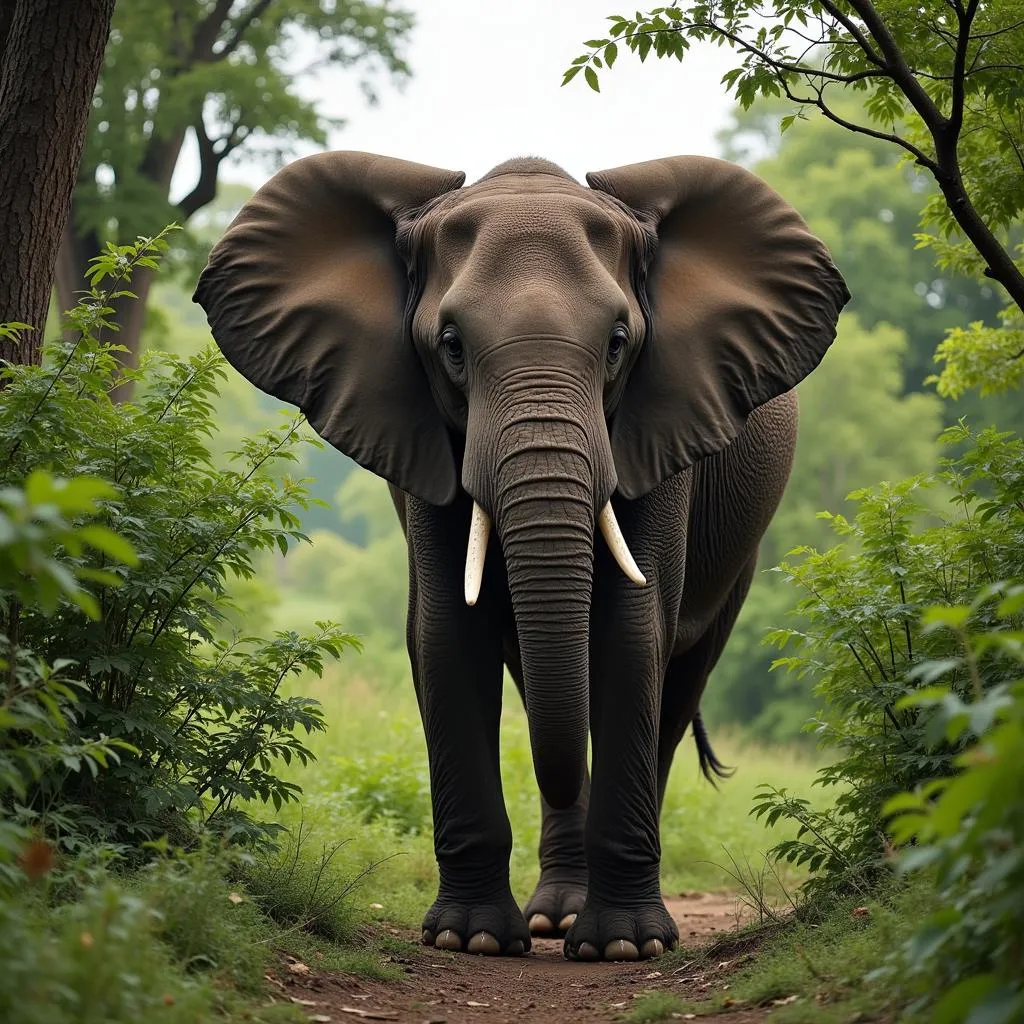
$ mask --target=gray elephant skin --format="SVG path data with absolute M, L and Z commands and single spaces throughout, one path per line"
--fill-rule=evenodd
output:
M 674 751 L 691 724 L 704 774 L 722 773 L 699 718 L 698 701 L 748 590 L 761 537 L 781 497 L 793 456 L 798 417 L 793 387 L 820 362 L 849 293 L 827 250 L 790 205 L 759 179 L 736 165 L 706 157 L 671 157 L 588 174 L 586 187 L 547 160 L 517 157 L 465 187 L 464 174 L 368 153 L 330 152 L 292 162 L 249 199 L 214 250 L 194 293 L 226 358 L 257 387 L 300 408 L 324 439 L 390 483 L 409 549 L 408 648 L 429 755 L 439 892 L 423 923 L 424 943 L 473 953 L 523 955 L 536 935 L 565 934 L 565 955 L 580 960 L 647 958 L 675 945 L 679 934 L 659 894 L 659 812 Z M 543 814 L 539 883 L 523 914 L 510 892 L 508 867 L 512 840 L 499 770 L 499 717 L 506 664 L 524 699 Z

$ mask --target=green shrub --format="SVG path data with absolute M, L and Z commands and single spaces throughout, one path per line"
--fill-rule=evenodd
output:
M 55 910 L 26 893 L 13 900 L 0 900 L 0 1006 L 0 1019 L 21 1024 L 134 1024 L 140 1020 L 160 1024 L 193 1024 L 196 1020 L 209 1019 L 210 993 L 201 982 L 188 980 L 173 970 L 166 951 L 154 938 L 158 915 L 143 900 L 111 882 L 89 891 L 83 901 Z
M 146 865 L 133 881 L 133 888 L 154 912 L 154 934 L 167 948 L 174 962 L 185 972 L 210 974 L 238 990 L 254 993 L 261 989 L 267 953 L 266 941 L 270 932 L 269 924 L 246 893 L 230 883 L 230 876 L 238 874 L 240 857 L 229 849 L 218 848 L 207 840 L 194 851 L 174 850 L 164 841 L 153 844 L 161 855 Z
M 845 543 L 822 553 L 805 547 L 794 551 L 802 560 L 784 563 L 779 571 L 807 594 L 797 608 L 807 628 L 778 630 L 769 639 L 794 651 L 774 662 L 802 676 L 814 673 L 825 710 L 809 726 L 838 757 L 819 773 L 818 784 L 836 789 L 835 806 L 824 812 L 782 790 L 764 787 L 752 813 L 772 823 L 784 817 L 799 823 L 799 836 L 774 847 L 776 857 L 815 871 L 805 892 L 863 887 L 887 869 L 891 841 L 883 810 L 889 798 L 924 783 L 953 775 L 968 736 L 940 729 L 941 708 L 916 700 L 941 673 L 952 697 L 963 700 L 993 691 L 1013 678 L 1006 659 L 990 656 L 975 670 L 961 655 L 955 633 L 922 628 L 921 615 L 929 607 L 968 604 L 979 588 L 1024 577 L 1024 442 L 989 428 L 975 435 L 961 424 L 944 432 L 941 442 L 963 450 L 944 459 L 940 473 L 854 493 L 859 508 L 854 520 L 826 515 Z M 949 509 L 936 521 L 918 498 L 925 489 L 943 487 L 952 495 Z M 982 602 L 972 612 L 972 625 L 982 631 L 1004 628 L 993 602 Z
M 185 838 L 198 822 L 236 841 L 262 841 L 275 834 L 276 826 L 255 820 L 238 804 L 254 800 L 279 806 L 295 798 L 300 788 L 276 774 L 275 765 L 312 757 L 301 736 L 325 728 L 320 706 L 311 698 L 281 695 L 285 680 L 304 672 L 321 673 L 324 658 L 335 658 L 355 640 L 327 622 L 308 637 L 281 631 L 269 639 L 222 635 L 231 580 L 252 578 L 257 556 L 304 540 L 296 513 L 309 504 L 304 480 L 293 480 L 282 470 L 296 459 L 298 417 L 241 443 L 226 466 L 216 466 L 206 445 L 215 430 L 211 403 L 224 372 L 222 359 L 211 348 L 187 360 L 157 352 L 146 356 L 137 370 L 123 370 L 101 332 L 110 329 L 111 300 L 123 292 L 135 266 L 153 267 L 164 240 L 160 237 L 131 246 L 110 246 L 90 267 L 91 293 L 68 315 L 68 338 L 49 346 L 43 366 L 6 366 L 0 373 L 5 398 L 0 410 L 0 485 L 21 481 L 41 467 L 61 476 L 85 473 L 117 486 L 100 500 L 102 527 L 90 526 L 76 549 L 66 551 L 78 597 L 57 601 L 45 574 L 39 576 L 36 603 L 18 606 L 18 640 L 52 665 L 74 657 L 82 687 L 75 717 L 68 722 L 71 743 L 90 736 L 109 736 L 133 748 L 105 773 L 43 772 L 21 800 L 30 814 L 63 804 L 82 807 L 77 826 L 93 835 L 135 844 L 168 831 Z M 136 381 L 136 401 L 120 404 L 111 398 L 126 377 Z M 118 559 L 132 550 L 138 555 L 133 566 Z M 13 623 L 11 605 L 4 611 L 8 634 Z
M 940 907 L 880 974 L 925 982 L 920 987 L 932 995 L 918 1005 L 937 1024 L 967 1020 L 1006 1024 L 1024 1019 L 1024 802 L 1020 788 L 1024 749 L 1024 583 L 1013 586 L 985 588 L 970 605 L 933 609 L 925 618 L 925 629 L 947 636 L 960 646 L 959 656 L 920 666 L 933 683 L 905 701 L 907 705 L 934 710 L 933 724 L 947 744 L 964 747 L 955 760 L 956 775 L 932 781 L 890 800 L 885 809 L 894 816 L 891 827 L 896 841 L 909 846 L 898 860 L 903 873 L 934 873 Z M 974 682 L 968 695 L 963 694 L 956 675 L 964 671 Z M 976 622 L 990 625 L 975 632 Z
M 0 638 L 0 668 L 5 680 L 0 708 L 0 880 L 9 887 L 23 879 L 14 862 L 29 838 L 33 815 L 25 805 L 30 789 L 45 776 L 69 777 L 85 772 L 90 778 L 133 747 L 103 735 L 91 736 L 80 728 L 79 698 L 85 686 L 77 676 L 75 660 L 65 657 L 49 662 L 22 644 L 23 620 L 34 609 L 41 617 L 52 616 L 63 600 L 91 621 L 99 617 L 95 596 L 83 587 L 87 579 L 98 585 L 119 582 L 110 572 L 92 571 L 82 564 L 84 553 L 90 549 L 124 565 L 137 562 L 131 546 L 94 521 L 99 512 L 98 500 L 115 498 L 116 491 L 100 479 L 82 477 L 70 481 L 55 479 L 43 470 L 34 470 L 23 487 L 7 486 L 0 490 L 0 611 L 5 629 Z M 53 852 L 40 841 L 28 870 L 49 871 Z
M 336 855 L 347 845 L 345 841 L 322 845 L 316 853 L 311 850 L 311 830 L 300 820 L 282 839 L 276 848 L 263 850 L 248 858 L 243 875 L 246 890 L 265 915 L 285 929 L 303 932 L 336 942 L 344 942 L 352 938 L 356 927 L 351 897 L 359 884 L 373 869 L 373 864 L 351 877 L 340 872 Z

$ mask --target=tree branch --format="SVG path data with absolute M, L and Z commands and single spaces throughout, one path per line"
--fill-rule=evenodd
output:
M 847 0 L 859 15 L 884 56 L 889 74 L 933 134 L 945 124 L 945 118 L 913 74 L 902 51 L 870 0 Z
M 809 78 L 818 78 L 842 84 L 853 84 L 860 81 L 873 78 L 891 77 L 884 69 L 876 70 L 868 70 L 842 75 L 812 66 L 788 63 L 761 49 L 741 36 L 714 22 L 691 22 L 691 27 L 707 29 L 729 40 L 738 48 L 762 61 L 777 73 L 800 75 Z M 655 34 L 651 32 L 642 32 L 628 37 L 631 39 L 643 35 Z
M 233 30 L 231 35 L 221 48 L 217 50 L 215 56 L 218 61 L 225 58 L 235 51 L 240 44 L 248 27 L 270 7 L 273 0 L 255 0 L 252 7 L 241 15 L 231 26 Z
M 816 98 L 799 96 L 793 93 L 784 77 L 777 73 L 777 78 L 788 99 L 799 104 L 814 106 L 828 119 L 847 130 L 899 146 L 911 154 L 919 165 L 934 173 L 938 170 L 936 163 L 926 154 L 907 140 L 894 133 L 884 133 L 848 120 L 836 114 L 824 101 L 822 88 L 816 89 Z
M 966 8 L 961 11 L 958 4 L 958 21 L 959 27 L 953 64 L 951 105 L 947 128 L 946 129 L 955 141 L 963 125 L 967 56 L 971 38 L 971 26 L 977 12 L 979 0 L 969 0 Z
M 832 0 L 821 0 L 822 7 L 851 34 L 867 57 L 880 68 L 885 68 L 885 62 L 881 56 L 871 45 L 869 40 L 852 19 L 842 12 Z
M 216 197 L 218 172 L 220 164 L 225 154 L 218 153 L 206 129 L 201 114 L 193 125 L 200 156 L 200 171 L 195 185 L 191 191 L 178 202 L 177 207 L 186 221 L 201 208 L 213 201 Z

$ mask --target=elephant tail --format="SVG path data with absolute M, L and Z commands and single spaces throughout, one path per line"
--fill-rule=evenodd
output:
M 725 766 L 718 758 L 711 746 L 707 731 L 702 719 L 699 709 L 695 714 L 692 724 L 693 733 L 698 753 L 700 768 L 706 779 L 717 788 L 716 778 L 728 778 L 734 774 L 735 768 Z

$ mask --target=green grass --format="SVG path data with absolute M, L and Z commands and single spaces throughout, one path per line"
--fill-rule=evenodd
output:
M 435 895 L 436 871 L 433 856 L 426 751 L 411 683 L 401 687 L 377 685 L 360 677 L 365 659 L 356 655 L 318 681 L 303 684 L 303 692 L 311 693 L 324 703 L 329 723 L 328 733 L 313 740 L 319 762 L 304 768 L 292 768 L 290 777 L 305 789 L 300 807 L 285 807 L 279 819 L 293 828 L 301 823 L 313 845 L 345 843 L 334 855 L 334 869 L 347 880 L 370 868 L 352 894 L 360 918 L 414 927 Z M 755 789 L 761 782 L 784 786 L 797 795 L 808 795 L 817 763 L 805 749 L 770 749 L 749 743 L 737 734 L 713 737 L 719 755 L 739 770 L 716 790 L 700 776 L 693 741 L 687 738 L 679 750 L 666 799 L 663 820 L 663 887 L 667 895 L 696 890 L 736 890 L 730 855 L 740 865 L 762 866 L 764 850 L 788 833 L 784 828 L 769 831 L 748 815 Z M 511 868 L 513 892 L 523 902 L 536 882 L 540 812 L 525 717 L 516 689 L 507 682 L 502 725 L 502 778 L 514 839 Z M 798 880 L 789 876 L 787 887 Z
M 899 971 L 883 979 L 868 976 L 884 964 L 886 956 L 913 936 L 934 905 L 935 896 L 926 880 L 860 906 L 842 902 L 816 914 L 808 913 L 802 922 L 791 921 L 762 941 L 748 964 L 736 971 L 717 966 L 731 959 L 729 952 L 718 951 L 689 967 L 686 973 L 700 984 L 710 983 L 709 999 L 690 1003 L 665 991 L 642 994 L 626 1020 L 638 1022 L 668 1019 L 674 1014 L 713 1014 L 723 1010 L 759 1007 L 770 1011 L 777 1024 L 845 1024 L 850 1021 L 885 1018 L 901 1013 L 918 993 L 901 990 Z M 753 932 L 750 942 L 758 942 Z
M 226 876 L 224 860 L 204 850 L 185 859 L 161 862 L 149 870 L 123 877 L 94 872 L 72 902 L 53 902 L 42 884 L 2 894 L 0 909 L 0 1020 L 29 1024 L 187 1024 L 215 1020 L 278 1024 L 305 1020 L 295 1007 L 267 1004 L 263 973 L 274 960 L 276 929 L 243 892 L 237 891 Z

